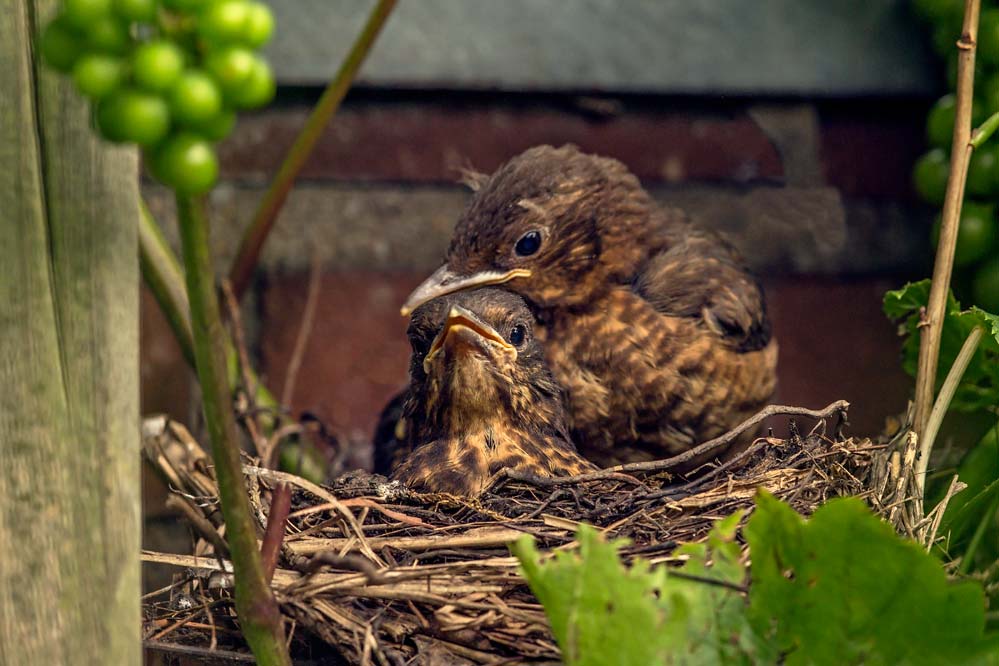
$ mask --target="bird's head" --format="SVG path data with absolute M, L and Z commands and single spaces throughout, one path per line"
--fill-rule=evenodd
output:
M 649 218 L 658 210 L 637 179 L 617 160 L 580 153 L 575 146 L 540 146 L 528 150 L 500 167 L 492 176 L 480 178 L 475 193 L 457 224 L 443 265 L 412 293 L 402 309 L 404 316 L 435 297 L 488 285 L 503 284 L 540 308 L 572 306 L 589 301 L 611 285 L 630 281 L 652 250 L 653 227 Z
M 417 439 L 424 440 L 446 433 L 457 435 L 482 423 L 505 419 L 530 428 L 533 423 L 539 430 L 564 428 L 560 389 L 549 372 L 540 342 L 533 335 L 533 315 L 519 296 L 499 289 L 491 288 L 453 294 L 427 303 L 414 312 L 408 331 L 412 349 L 410 414 L 419 431 L 414 433 Z

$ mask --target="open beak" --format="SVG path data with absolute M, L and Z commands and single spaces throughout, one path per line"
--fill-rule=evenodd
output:
M 467 276 L 458 275 L 451 271 L 446 264 L 437 270 L 412 292 L 401 309 L 401 315 L 405 317 L 421 305 L 435 298 L 460 291 L 483 286 L 501 284 L 520 277 L 531 277 L 531 271 L 527 269 L 514 269 L 507 271 L 483 271 Z
M 444 349 L 456 350 L 461 347 L 474 351 L 479 351 L 488 355 L 498 348 L 501 352 L 512 355 L 514 361 L 517 356 L 517 349 L 505 340 L 495 329 L 483 322 L 468 310 L 459 306 L 452 306 L 445 325 L 433 342 L 430 349 L 423 362 L 424 371 L 429 373 L 431 363 Z

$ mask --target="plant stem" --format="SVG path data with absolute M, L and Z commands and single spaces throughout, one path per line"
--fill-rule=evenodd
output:
M 958 570 L 958 574 L 963 575 L 967 575 L 971 570 L 974 556 L 984 537 L 990 523 L 999 509 L 999 495 L 993 499 L 993 500 L 986 511 L 983 514 L 969 544 L 962 557 Z
M 914 428 L 921 440 L 925 432 L 933 400 L 946 300 L 951 276 L 961 208 L 970 156 L 973 149 L 971 142 L 971 111 L 973 95 L 975 52 L 980 4 L 980 0 L 966 0 L 961 37 L 959 41 L 957 98 L 949 177 L 946 189 L 940 233 L 925 320 L 920 338 L 919 358 L 915 393 Z
M 184 356 L 191 368 L 195 369 L 187 293 L 184 284 L 184 275 L 176 256 L 165 239 L 159 226 L 148 210 L 145 202 L 140 201 L 141 214 L 139 223 L 140 261 L 144 280 L 156 299 L 172 330 Z M 247 368 L 254 388 L 254 405 L 277 410 L 277 401 L 256 375 L 253 368 Z M 240 380 L 239 366 L 236 349 L 229 336 L 225 334 L 224 339 L 229 371 L 228 378 L 232 386 Z
M 995 132 L 999 127 L 999 112 L 995 112 L 973 132 L 970 142 L 974 149 L 981 147 Z
M 915 464 L 915 477 L 918 485 L 917 492 L 921 497 L 925 484 L 925 477 L 931 453 L 935 439 L 947 410 L 961 380 L 978 346 L 983 334 L 983 328 L 975 327 L 963 344 L 951 367 L 934 404 L 923 433 L 920 439 L 920 451 Z
M 176 257 L 144 202 L 140 199 L 139 237 L 140 245 L 140 264 L 143 278 L 156 299 L 172 330 L 185 359 L 193 369 L 195 365 L 187 295 L 184 286 L 184 275 Z
M 203 396 L 203 410 L 211 441 L 223 515 L 234 568 L 236 606 L 243 633 L 260 665 L 290 665 L 281 617 L 275 600 L 265 579 L 250 505 L 243 478 L 237 431 L 231 403 L 231 393 L 227 375 L 225 334 L 220 315 L 210 254 L 208 221 L 203 211 L 203 201 L 177 195 L 177 212 L 181 235 L 192 327 L 194 356 Z
M 259 258 L 264 243 L 291 189 L 295 179 L 311 154 L 323 130 L 339 107 L 361 65 L 395 5 L 397 0 L 378 0 L 365 25 L 334 78 L 325 90 L 285 158 L 258 207 L 251 223 L 244 235 L 229 274 L 233 290 L 238 299 L 245 291 Z

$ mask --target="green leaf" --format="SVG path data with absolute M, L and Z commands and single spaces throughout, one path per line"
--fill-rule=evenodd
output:
M 969 334 L 976 327 L 982 327 L 986 333 L 969 365 L 950 405 L 950 409 L 967 412 L 999 408 L 999 317 L 975 307 L 962 311 L 959 303 L 949 294 L 943 323 L 937 377 L 937 389 L 941 385 Z M 917 374 L 921 312 L 928 300 L 930 280 L 923 280 L 886 293 L 883 303 L 883 310 L 889 318 L 901 321 L 901 333 L 907 337 L 902 345 L 902 368 L 913 377 Z
M 785 664 L 946 664 L 997 663 L 999 644 L 995 635 L 984 635 L 984 596 L 977 582 L 950 583 L 938 561 L 914 543 L 899 538 L 891 527 L 874 516 L 858 498 L 835 499 L 818 509 L 808 522 L 770 495 L 762 492 L 757 497 L 757 509 L 744 530 L 752 556 L 752 585 L 749 619 L 756 631 L 786 655 Z
M 581 546 L 577 552 L 559 552 L 543 563 L 530 537 L 524 537 L 512 546 L 532 590 L 543 605 L 567 666 L 615 664 L 619 666 L 745 664 L 776 663 L 775 653 L 756 639 L 746 619 L 744 595 L 730 586 L 743 586 L 747 571 L 734 535 L 740 518 L 739 514 L 718 522 L 707 543 L 682 546 L 676 553 L 689 559 L 678 571 L 704 580 L 692 580 L 671 575 L 665 566 L 650 570 L 646 562 L 639 560 L 629 569 L 623 566 L 617 554 L 619 543 L 605 543 L 593 528 L 581 525 L 577 538 Z
M 979 548 L 979 557 L 985 561 L 986 566 L 999 556 L 999 537 L 994 520 L 995 510 L 994 502 L 999 495 L 999 432 L 993 428 L 982 440 L 965 455 L 958 469 L 958 479 L 969 486 L 952 497 L 942 518 L 938 533 L 944 539 L 939 548 L 951 558 L 963 556 L 966 548 L 974 533 L 985 520 L 989 531 Z

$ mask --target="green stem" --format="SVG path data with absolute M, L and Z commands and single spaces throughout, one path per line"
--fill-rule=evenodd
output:
M 140 264 L 143 278 L 156 299 L 172 330 L 186 361 L 193 369 L 195 365 L 189 315 L 189 307 L 184 284 L 184 275 L 177 259 L 147 207 L 144 201 L 140 200 L 139 238 L 140 242 Z
M 225 334 L 220 315 L 209 248 L 209 231 L 202 201 L 177 195 L 177 211 L 180 228 L 192 327 L 194 356 L 203 396 L 203 410 L 211 441 L 222 511 L 226 525 L 226 538 L 230 546 L 234 570 L 236 607 L 243 632 L 259 664 L 290 666 L 281 617 L 275 600 L 265 579 L 250 505 L 243 477 L 236 425 L 231 404 L 231 392 L 227 376 Z
M 972 137 L 970 141 L 971 145 L 976 149 L 986 142 L 995 132 L 999 127 L 999 112 L 995 112 L 972 133 Z
M 379 0 L 336 75 L 325 90 L 285 158 L 258 207 L 251 223 L 244 235 L 229 274 L 230 282 L 237 299 L 245 292 L 257 263 L 264 243 L 297 177 L 314 148 L 325 127 L 338 109 L 361 65 L 395 5 L 397 0 Z
M 983 334 L 983 328 L 975 327 L 964 342 L 947 375 L 934 404 L 923 433 L 919 441 L 920 451 L 916 464 L 915 476 L 919 485 L 918 490 L 921 496 L 925 487 L 925 478 L 932 449 L 938 432 L 948 408 L 968 366 L 976 351 Z
M 962 575 L 967 575 L 971 570 L 975 553 L 982 541 L 990 523 L 994 520 L 994 516 L 999 508 L 999 495 L 992 502 L 981 518 L 958 567 L 958 573 Z

